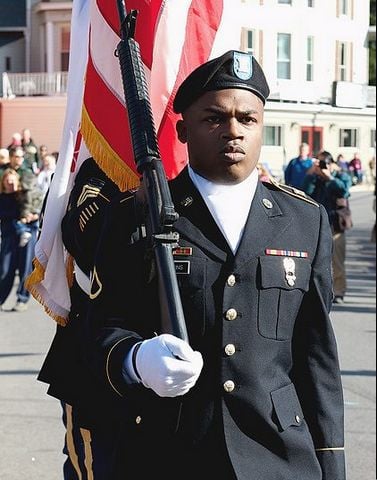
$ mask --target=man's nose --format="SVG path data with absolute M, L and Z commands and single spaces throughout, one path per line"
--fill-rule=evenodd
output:
M 227 139 L 233 139 L 242 138 L 243 136 L 241 129 L 241 127 L 237 119 L 235 118 L 230 118 L 224 125 L 223 137 Z

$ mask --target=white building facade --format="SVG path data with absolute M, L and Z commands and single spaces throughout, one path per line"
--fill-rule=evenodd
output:
M 285 166 L 290 159 L 298 155 L 298 149 L 301 142 L 308 142 L 314 155 L 321 149 L 329 150 L 335 158 L 341 152 L 349 161 L 356 151 L 360 154 L 367 172 L 369 160 L 375 155 L 375 87 L 369 87 L 369 61 L 368 38 L 370 15 L 370 0 L 225 0 L 226 32 L 218 37 L 225 43 L 216 45 L 219 54 L 229 42 L 229 36 L 233 37 L 234 48 L 252 52 L 263 67 L 271 89 L 271 94 L 266 106 L 265 125 L 265 144 L 262 151 L 262 161 L 268 164 L 274 174 L 280 177 Z
M 321 149 L 329 150 L 335 158 L 341 152 L 349 161 L 356 151 L 360 153 L 366 172 L 370 160 L 375 154 L 375 125 L 376 87 L 369 87 L 369 59 L 368 40 L 370 36 L 370 0 L 224 0 L 224 14 L 212 56 L 220 55 L 231 48 L 252 52 L 263 67 L 271 89 L 271 95 L 266 105 L 264 146 L 262 152 L 262 159 L 276 176 L 281 178 L 284 168 L 292 157 L 297 156 L 300 142 L 308 142 L 314 155 Z M 14 30 L 24 33 L 22 38 L 15 38 L 13 43 L 7 42 L 5 36 L 6 30 L 12 28 L 7 24 L 0 26 L 5 38 L 2 48 L 0 40 L 0 73 L 5 70 L 1 66 L 1 56 L 8 59 L 13 68 L 9 71 L 21 71 L 24 63 L 24 72 L 44 72 L 50 74 L 67 71 L 68 67 L 70 24 L 72 1 L 56 0 L 8 0 L 12 5 L 25 5 L 25 21 Z M 3 10 L 7 0 L 0 1 Z

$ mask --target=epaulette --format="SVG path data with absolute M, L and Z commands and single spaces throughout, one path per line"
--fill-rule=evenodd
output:
M 294 197 L 302 200 L 308 203 L 317 207 L 321 206 L 316 202 L 304 192 L 291 186 L 281 184 L 271 177 L 270 180 L 271 184 L 281 191 L 282 191 Z

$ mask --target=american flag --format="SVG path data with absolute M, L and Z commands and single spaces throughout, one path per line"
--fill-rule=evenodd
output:
M 65 123 L 57 168 L 48 197 L 41 234 L 36 247 L 33 272 L 28 280 L 28 288 L 34 296 L 44 307 L 47 313 L 62 325 L 66 324 L 70 307 L 69 286 L 71 272 L 69 256 L 65 250 L 61 239 L 60 224 L 65 211 L 75 175 L 85 158 L 93 156 L 102 169 L 124 190 L 136 187 L 140 181 L 133 160 L 130 135 L 119 64 L 115 51 L 118 44 L 120 27 L 116 0 L 73 0 L 73 7 L 67 109 Z M 186 147 L 178 142 L 174 128 L 178 119 L 172 107 L 175 94 L 180 84 L 198 65 L 231 48 L 239 48 L 239 39 L 234 36 L 224 39 L 226 28 L 226 10 L 232 7 L 232 0 L 125 0 L 127 11 L 134 9 L 139 11 L 135 37 L 139 44 L 149 86 L 151 102 L 161 155 L 167 176 L 171 180 L 183 169 L 187 162 Z

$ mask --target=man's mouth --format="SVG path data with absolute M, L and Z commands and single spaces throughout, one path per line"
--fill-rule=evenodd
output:
M 245 152 L 243 148 L 238 145 L 227 145 L 221 152 L 221 154 L 225 157 L 226 161 L 228 161 L 231 163 L 237 163 L 243 160 L 245 155 Z

